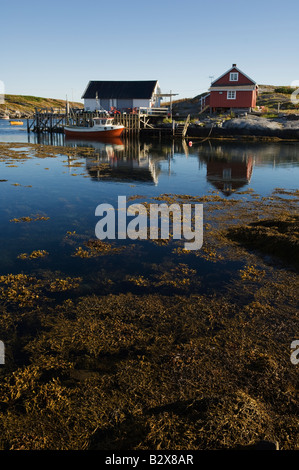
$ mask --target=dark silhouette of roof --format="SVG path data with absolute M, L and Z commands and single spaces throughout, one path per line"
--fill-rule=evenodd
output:
M 153 81 L 90 81 L 81 99 L 94 99 L 98 97 L 100 99 L 150 99 L 152 96 L 157 83 L 157 79 Z

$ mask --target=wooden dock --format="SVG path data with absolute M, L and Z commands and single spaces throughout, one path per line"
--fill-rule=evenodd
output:
M 90 112 L 82 109 L 65 107 L 67 108 L 36 108 L 35 113 L 32 120 L 27 119 L 27 129 L 28 133 L 32 132 L 39 133 L 63 133 L 65 125 L 88 126 L 92 126 L 93 118 L 98 117 L 102 114 L 98 111 Z M 150 129 L 155 127 L 157 123 L 168 116 L 169 110 L 164 108 L 140 108 L 137 112 L 127 113 L 118 113 L 114 114 L 114 119 L 113 124 L 122 124 L 125 128 L 125 133 L 139 133 L 141 129 Z
M 185 138 L 190 122 L 190 115 L 188 115 L 185 121 L 185 122 L 179 124 L 175 127 L 174 134 L 175 137 Z
M 64 108 L 36 108 L 35 113 L 32 120 L 27 118 L 27 129 L 28 133 L 32 131 L 36 133 L 62 133 L 64 127 L 67 123 L 67 116 L 68 114 Z

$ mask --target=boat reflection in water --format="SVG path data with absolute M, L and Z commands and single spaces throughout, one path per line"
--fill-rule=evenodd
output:
M 79 140 L 66 137 L 64 145 L 78 148 L 83 147 L 93 148 L 94 152 L 90 156 L 86 156 L 86 169 L 93 180 L 102 181 L 109 181 L 113 180 L 118 181 L 136 181 L 153 184 L 157 185 L 160 171 L 159 162 L 163 157 L 157 158 L 150 154 L 151 144 L 141 142 L 137 139 L 127 140 L 126 141 L 119 138 L 111 138 L 103 140 Z

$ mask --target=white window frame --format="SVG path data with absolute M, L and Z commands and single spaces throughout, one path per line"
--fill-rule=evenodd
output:
M 235 100 L 236 98 L 236 91 L 234 90 L 231 90 L 227 91 L 227 99 L 230 100 Z
M 230 75 L 230 81 L 238 81 L 239 75 L 239 73 L 237 72 L 231 72 Z
M 231 168 L 224 168 L 223 171 L 223 180 L 231 180 Z

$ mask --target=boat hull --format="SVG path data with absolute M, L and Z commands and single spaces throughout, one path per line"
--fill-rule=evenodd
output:
M 114 137 L 112 138 L 119 137 L 123 133 L 124 127 L 121 127 L 121 126 L 116 128 L 107 130 L 91 130 L 94 128 L 74 128 L 66 127 L 64 128 L 64 132 L 67 137 L 77 137 L 84 138 L 88 137 L 93 138 L 105 138 Z
M 104 149 L 106 145 L 111 145 L 115 147 L 121 147 L 123 151 L 123 142 L 121 138 L 119 137 L 100 138 L 99 137 L 95 138 L 91 138 L 85 139 L 81 136 L 80 135 L 80 139 L 74 138 L 67 136 L 65 136 L 65 142 L 71 144 L 78 145 L 82 144 L 80 145 L 86 144 L 86 140 L 92 146 L 96 149 L 104 147 Z

